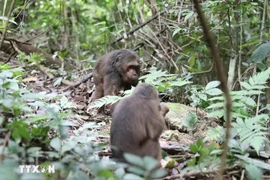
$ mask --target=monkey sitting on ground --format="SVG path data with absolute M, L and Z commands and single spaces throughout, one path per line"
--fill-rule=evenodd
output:
M 134 50 L 122 49 L 120 50 L 115 50 L 108 53 L 100 57 L 95 66 L 93 70 L 93 80 L 96 87 L 94 92 L 91 97 L 91 102 L 108 95 L 118 95 L 120 91 L 125 90 L 131 89 L 131 86 L 137 86 L 140 75 L 140 63 L 138 54 Z
M 164 102 L 160 104 L 159 99 L 158 92 L 153 86 L 148 84 L 142 83 L 137 86 L 131 96 L 125 98 L 119 102 L 116 106 L 114 111 L 112 115 L 112 120 L 110 134 L 110 141 L 113 153 L 112 157 L 121 161 L 125 161 L 122 153 L 129 153 L 137 155 L 142 157 L 145 156 L 151 156 L 157 160 L 161 160 L 161 150 L 159 142 L 159 138 L 163 130 L 165 125 L 165 121 L 164 116 L 168 113 L 169 109 Z

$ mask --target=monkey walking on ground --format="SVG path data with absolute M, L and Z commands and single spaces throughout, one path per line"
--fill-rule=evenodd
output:
M 125 90 L 131 89 L 131 86 L 137 86 L 140 75 L 140 62 L 138 54 L 134 50 L 122 49 L 120 50 L 115 50 L 108 53 L 100 57 L 95 66 L 93 70 L 93 80 L 96 87 L 94 92 L 91 97 L 91 102 L 108 95 L 118 95 L 120 91 Z
M 159 142 L 159 138 L 163 130 L 165 125 L 165 121 L 164 116 L 168 113 L 169 109 L 164 102 L 160 104 L 159 99 L 158 92 L 153 86 L 148 84 L 142 83 L 137 86 L 131 96 L 125 98 L 119 102 L 116 106 L 112 115 L 111 129 L 110 132 L 110 141 L 112 149 L 113 157 L 121 161 L 124 161 L 123 153 L 129 153 L 134 154 L 140 156 L 151 156 L 157 160 L 161 160 L 161 150 Z

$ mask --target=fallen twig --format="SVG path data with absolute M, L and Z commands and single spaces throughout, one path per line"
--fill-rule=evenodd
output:
M 85 82 L 93 76 L 91 72 L 90 74 L 89 74 L 84 77 L 79 81 L 70 85 L 64 89 L 62 90 L 65 91 L 66 91 L 71 88 L 75 88 L 76 87 L 82 83 L 84 83 Z

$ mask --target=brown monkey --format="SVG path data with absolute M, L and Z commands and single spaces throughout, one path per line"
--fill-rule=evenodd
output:
M 124 49 L 119 50 L 115 50 L 106 54 L 99 58 L 99 59 L 93 70 L 93 78 L 96 88 L 95 92 L 91 95 L 91 101 L 93 101 L 107 95 L 118 95 L 121 90 L 126 90 L 131 89 L 131 86 L 136 86 L 138 82 L 140 75 L 140 66 L 139 57 L 137 53 L 132 50 Z
M 167 103 L 160 103 L 160 112 L 163 117 L 165 117 L 165 115 L 169 112 L 169 108 L 168 107 L 166 104 Z
M 113 158 L 116 158 L 124 162 L 123 153 L 125 152 L 134 154 L 140 156 L 151 156 L 159 161 L 161 158 L 161 150 L 159 142 L 159 138 L 165 126 L 164 117 L 169 110 L 165 104 L 160 104 L 158 95 L 158 91 L 152 86 L 148 84 L 142 83 L 137 86 L 131 96 L 125 98 L 119 102 L 116 106 L 114 111 L 112 115 L 112 120 L 110 133 L 110 140 L 112 148 Z

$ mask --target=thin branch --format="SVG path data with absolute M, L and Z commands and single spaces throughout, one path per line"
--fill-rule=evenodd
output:
M 123 39 L 129 35 L 133 34 L 135 32 L 143 27 L 158 17 L 164 13 L 165 13 L 165 10 L 157 14 L 148 20 L 137 27 L 135 29 L 131 30 L 125 34 L 115 40 L 114 41 L 112 44 L 113 45 L 119 41 Z
M 2 38 L 0 42 L 0 51 L 2 46 L 2 45 L 4 41 L 5 36 L 7 31 L 8 24 L 11 14 L 11 12 L 14 6 L 15 0 L 12 0 L 8 14 L 8 16 L 5 28 L 3 32 Z
M 85 82 L 89 79 L 93 77 L 92 73 L 88 74 L 82 78 L 82 79 L 75 83 L 69 86 L 62 90 L 65 91 L 66 91 L 71 88 L 74 88 L 80 85 L 80 84 Z
M 197 12 L 206 38 L 213 57 L 213 59 L 216 65 L 217 73 L 219 79 L 221 83 L 221 88 L 225 95 L 226 105 L 226 118 L 225 116 L 226 122 L 226 138 L 224 144 L 224 149 L 222 154 L 220 167 L 219 172 L 215 179 L 222 179 L 222 176 L 224 172 L 224 170 L 226 166 L 227 153 L 228 149 L 228 144 L 230 133 L 230 125 L 231 127 L 230 119 L 231 113 L 230 115 L 231 109 L 231 99 L 227 85 L 226 81 L 226 77 L 223 69 L 222 66 L 221 60 L 219 56 L 219 53 L 218 49 L 216 45 L 216 41 L 214 35 L 210 30 L 209 23 L 208 23 L 199 3 L 198 0 L 194 0 L 194 2 L 195 8 Z

